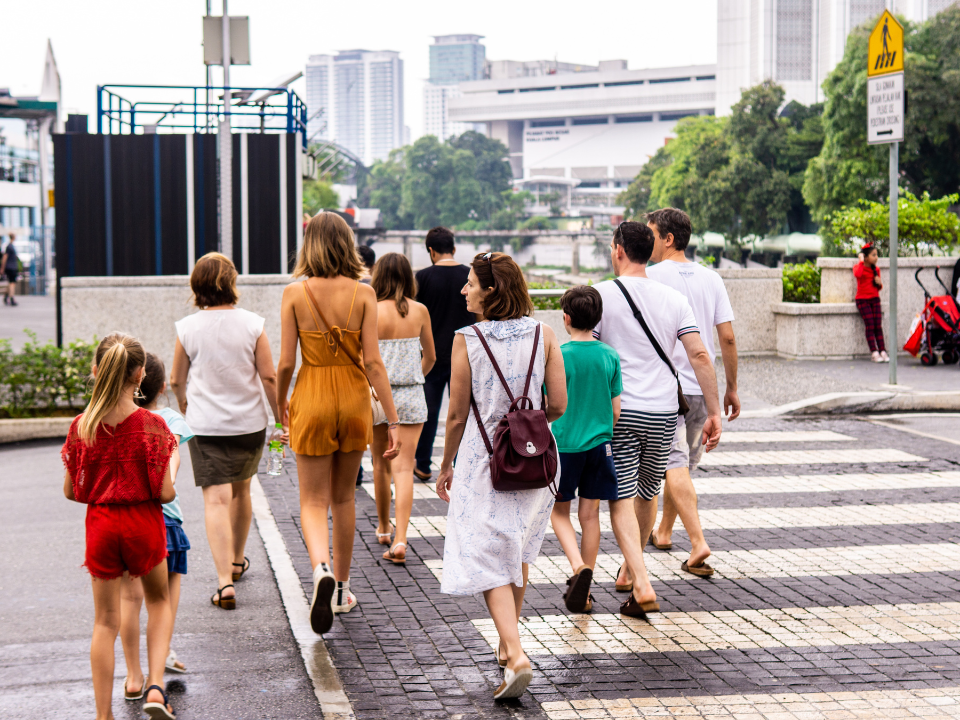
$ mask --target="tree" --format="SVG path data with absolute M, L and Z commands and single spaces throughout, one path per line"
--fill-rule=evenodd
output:
M 489 222 L 492 230 L 515 230 L 522 221 L 525 214 L 525 205 L 532 200 L 533 196 L 529 191 L 515 192 L 507 190 L 500 194 L 503 201 L 503 207 L 494 214 Z
M 655 209 L 650 203 L 652 178 L 656 171 L 664 167 L 670 163 L 671 157 L 666 145 L 659 148 L 656 152 L 641 168 L 639 173 L 626 190 L 618 195 L 616 202 L 625 206 L 625 217 L 637 217 L 648 211 Z
M 322 209 L 335 209 L 339 207 L 339 196 L 328 183 L 318 180 L 307 180 L 303 182 L 303 211 L 313 216 Z
M 392 150 L 386 160 L 375 161 L 365 181 L 365 192 L 369 193 L 369 204 L 380 209 L 384 227 L 389 230 L 404 229 L 413 229 L 413 218 L 401 211 L 403 181 L 405 173 L 404 148 Z
M 476 167 L 473 175 L 480 184 L 480 203 L 476 211 L 479 218 L 487 220 L 503 206 L 502 193 L 510 189 L 512 180 L 512 173 L 508 160 L 508 149 L 503 143 L 474 131 L 468 131 L 457 137 L 452 137 L 447 141 L 453 149 L 469 151 L 475 157 Z
M 927 192 L 920 199 L 905 190 L 898 201 L 898 248 L 900 252 L 917 256 L 938 251 L 948 255 L 955 249 L 960 241 L 960 218 L 949 210 L 951 204 L 956 203 L 960 195 L 952 194 L 933 201 Z M 882 255 L 889 255 L 889 204 L 861 199 L 856 205 L 843 208 L 833 213 L 824 227 L 825 240 L 842 252 L 853 254 L 865 240 L 874 244 Z

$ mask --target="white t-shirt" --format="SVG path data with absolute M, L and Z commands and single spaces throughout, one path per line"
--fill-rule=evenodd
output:
M 647 267 L 647 276 L 674 289 L 684 295 L 692 307 L 697 326 L 701 329 L 701 338 L 712 360 L 715 356 L 712 328 L 722 323 L 734 321 L 734 315 L 723 280 L 715 271 L 694 262 L 665 261 Z M 671 357 L 680 376 L 684 393 L 690 395 L 703 395 L 688 357 L 682 347 L 677 347 Z
M 614 348 L 620 354 L 623 388 L 621 402 L 624 409 L 658 412 L 677 411 L 677 389 L 676 380 L 667 365 L 662 361 L 637 320 L 618 286 L 612 281 L 605 281 L 595 286 L 602 296 L 603 312 L 601 321 L 594 330 L 595 337 Z M 684 296 L 672 288 L 647 278 L 624 277 L 620 278 L 643 316 L 647 325 L 668 357 L 672 356 L 676 347 L 681 345 L 677 339 L 688 332 L 699 332 L 692 309 Z
M 256 369 L 255 348 L 264 326 L 264 318 L 246 310 L 236 308 L 228 310 L 201 310 L 176 322 L 177 335 L 191 362 L 188 379 L 186 422 L 196 435 L 222 436 L 247 434 L 264 429 L 268 419 L 261 382 Z

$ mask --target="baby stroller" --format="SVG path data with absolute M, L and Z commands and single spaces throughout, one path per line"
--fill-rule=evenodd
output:
M 945 364 L 957 363 L 960 358 L 960 310 L 955 299 L 941 279 L 938 266 L 935 270 L 936 279 L 948 294 L 932 297 L 920 280 L 919 275 L 924 268 L 918 268 L 915 274 L 915 279 L 924 292 L 924 307 L 914 321 L 909 338 L 904 346 L 904 350 L 908 351 L 915 357 L 919 356 L 921 363 L 925 366 L 937 365 L 938 353 Z

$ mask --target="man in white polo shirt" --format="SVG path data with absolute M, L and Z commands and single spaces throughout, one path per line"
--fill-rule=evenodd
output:
M 699 336 L 692 308 L 681 293 L 646 277 L 646 265 L 654 248 L 654 233 L 644 223 L 624 222 L 616 229 L 611 246 L 611 259 L 617 279 L 595 285 L 602 298 L 603 315 L 593 335 L 619 352 L 623 382 L 620 417 L 613 431 L 612 452 L 618 480 L 618 500 L 610 500 L 611 524 L 627 564 L 617 576 L 617 591 L 633 592 L 620 609 L 621 614 L 636 617 L 660 609 L 643 562 L 642 549 L 654 527 L 660 490 L 676 430 L 678 411 L 678 380 L 669 359 L 677 350 L 685 353 L 703 392 L 708 415 L 703 428 L 705 449 L 709 451 L 718 443 L 721 430 L 719 401 L 713 362 Z
M 737 351 L 732 325 L 734 316 L 723 281 L 716 272 L 686 258 L 684 252 L 689 243 L 692 227 L 689 216 L 680 209 L 664 208 L 646 215 L 646 222 L 654 234 L 655 245 L 651 259 L 657 264 L 647 267 L 647 276 L 682 293 L 691 305 L 701 338 L 711 359 L 715 358 L 712 328 L 717 328 L 726 379 L 726 388 L 722 407 L 729 412 L 728 420 L 736 419 L 740 412 L 740 404 L 737 392 Z M 679 373 L 683 392 L 690 409 L 686 415 L 679 418 L 674 442 L 667 463 L 662 515 L 659 527 L 652 533 L 650 541 L 657 549 L 668 550 L 672 548 L 672 529 L 678 513 L 691 541 L 691 555 L 681 566 L 682 570 L 703 577 L 713 575 L 713 568 L 705 562 L 711 553 L 702 530 L 697 509 L 697 497 L 691 476 L 702 458 L 702 429 L 707 417 L 707 407 L 701 387 L 685 353 L 676 349 L 671 358 Z

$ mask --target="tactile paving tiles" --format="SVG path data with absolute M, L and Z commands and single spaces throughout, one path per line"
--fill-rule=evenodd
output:
M 858 718 L 868 720 L 892 718 L 931 718 L 937 720 L 960 717 L 960 687 L 940 687 L 909 690 L 872 690 L 853 692 L 750 694 L 711 696 L 693 695 L 689 696 L 600 699 L 593 698 L 567 701 L 544 702 L 540 706 L 550 720 L 563 720 L 664 717 L 712 720 L 843 720 Z
M 532 616 L 520 618 L 521 645 L 529 656 L 546 655 L 691 652 L 716 650 L 791 647 L 814 647 L 956 641 L 960 639 L 960 602 L 942 603 L 817 607 L 703 612 L 678 612 L 652 613 L 644 620 L 613 614 Z M 498 646 L 498 636 L 493 620 L 484 618 L 471 621 L 493 650 Z
M 917 503 L 908 504 L 827 506 L 811 508 L 803 507 L 728 509 L 703 510 L 699 513 L 703 530 L 773 529 L 777 528 L 894 525 L 956 522 L 960 516 L 960 503 Z M 445 536 L 446 516 L 411 516 L 408 538 Z M 609 512 L 600 512 L 601 531 L 608 532 L 612 531 Z M 580 532 L 579 520 L 571 515 L 571 521 L 575 529 Z M 548 525 L 547 534 L 552 534 L 552 529 Z
M 763 451 L 734 451 L 728 452 L 716 451 L 704 454 L 700 466 L 711 466 L 772 465 L 815 464 L 851 464 L 855 463 L 868 464 L 895 462 L 926 462 L 927 459 L 897 449 L 863 448 L 849 449 L 785 450 Z
M 904 574 L 930 572 L 950 572 L 960 569 L 960 544 L 952 543 L 932 544 L 861 546 L 714 552 L 707 561 L 715 570 L 714 579 L 756 579 L 790 577 Z M 669 581 L 683 580 L 701 582 L 700 578 L 681 570 L 679 565 L 689 556 L 687 552 L 663 553 L 645 553 L 644 562 L 652 580 Z M 574 571 L 564 555 L 539 557 L 529 569 L 529 582 L 536 584 L 564 584 Z M 613 584 L 623 560 L 621 554 L 599 554 L 594 572 L 594 583 Z M 431 559 L 424 562 L 439 581 L 442 576 L 442 559 Z
M 960 472 L 943 471 L 923 473 L 870 473 L 831 475 L 792 475 L 755 477 L 715 478 L 694 476 L 695 489 L 699 495 L 725 494 L 748 494 L 851 491 L 856 490 L 886 490 L 949 487 L 960 487 Z
M 831 431 L 728 431 L 724 430 L 721 436 L 720 444 L 733 443 L 772 443 L 795 442 L 848 442 L 857 441 L 855 437 Z

